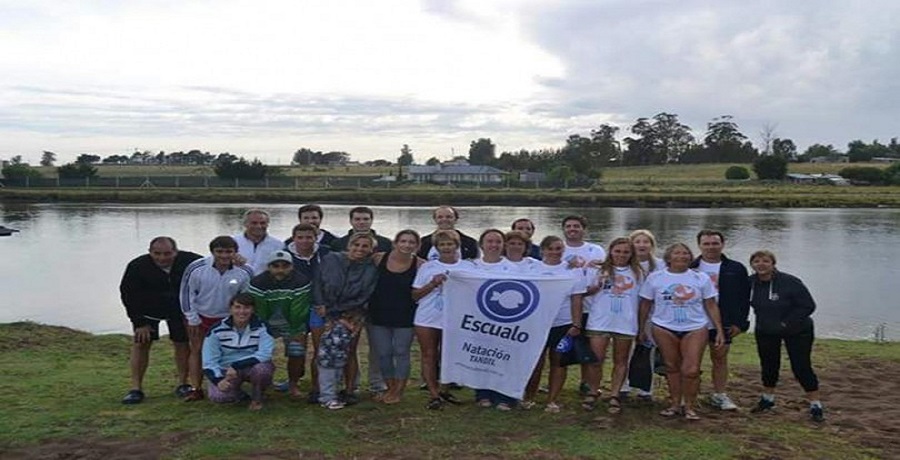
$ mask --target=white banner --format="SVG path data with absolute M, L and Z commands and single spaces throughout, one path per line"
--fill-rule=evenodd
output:
M 552 323 L 565 299 L 571 292 L 573 281 L 571 277 L 559 276 L 516 275 L 482 272 L 451 272 L 443 287 L 443 332 L 441 362 L 441 382 L 453 382 L 473 388 L 494 390 L 511 397 L 521 400 L 527 383 L 545 345 Z

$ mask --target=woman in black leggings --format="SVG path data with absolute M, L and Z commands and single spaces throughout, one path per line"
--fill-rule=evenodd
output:
M 751 283 L 750 304 L 756 314 L 756 327 L 755 332 L 764 388 L 762 395 L 753 412 L 767 411 L 775 406 L 774 394 L 779 375 L 782 341 L 786 348 L 793 373 L 807 394 L 810 405 L 810 416 L 813 421 L 820 422 L 824 420 L 823 407 L 820 400 L 818 379 L 811 366 L 811 354 L 814 337 L 814 326 L 810 315 L 815 311 L 815 302 L 805 285 L 796 277 L 776 270 L 776 257 L 771 251 L 761 250 L 753 253 L 750 258 L 750 264 L 755 273 L 750 277 Z

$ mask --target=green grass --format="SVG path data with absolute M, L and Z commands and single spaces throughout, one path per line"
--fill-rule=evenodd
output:
M 129 337 L 122 335 L 93 335 L 61 328 L 26 323 L 0 324 L 0 368 L 4 369 L 0 392 L 4 406 L 0 424 L 0 458 L 5 450 L 28 451 L 52 441 L 75 440 L 91 443 L 135 438 L 164 448 L 168 456 L 183 458 L 254 456 L 262 449 L 274 456 L 296 457 L 304 455 L 428 458 L 534 457 L 651 458 L 838 458 L 851 459 L 880 457 L 880 450 L 855 444 L 853 437 L 790 420 L 744 418 L 690 425 L 678 420 L 661 420 L 655 413 L 660 407 L 629 405 L 621 416 L 613 419 L 603 411 L 585 412 L 576 408 L 577 371 L 570 372 L 563 413 L 550 415 L 540 411 L 503 413 L 478 409 L 469 404 L 436 412 L 424 410 L 425 394 L 411 385 L 403 403 L 389 407 L 365 400 L 357 406 L 332 412 L 274 393 L 261 413 L 250 413 L 241 405 L 216 405 L 206 402 L 188 404 L 178 401 L 170 394 L 174 385 L 171 349 L 165 339 L 154 346 L 145 387 L 148 399 L 138 406 L 123 406 L 118 402 L 127 388 Z M 900 362 L 900 345 L 824 340 L 818 342 L 815 354 L 817 365 L 867 357 L 873 360 Z M 736 368 L 756 369 L 752 340 L 736 340 L 731 361 Z M 283 363 L 279 356 L 279 378 L 283 378 Z M 470 400 L 468 392 L 459 392 Z

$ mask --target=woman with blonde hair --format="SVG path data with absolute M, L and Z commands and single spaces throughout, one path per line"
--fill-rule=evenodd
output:
M 588 318 L 584 333 L 590 340 L 591 349 L 598 359 L 598 363 L 590 367 L 588 382 L 590 393 L 585 399 L 584 407 L 589 410 L 593 408 L 599 395 L 599 385 L 602 378 L 602 364 L 605 359 L 610 342 L 613 344 L 613 367 L 609 405 L 609 412 L 615 414 L 621 412 L 621 403 L 619 393 L 625 380 L 628 369 L 628 361 L 634 339 L 638 332 L 638 320 L 639 290 L 644 277 L 643 272 L 635 256 L 635 251 L 630 238 L 616 238 L 608 245 L 607 256 L 599 268 L 588 268 L 588 280 L 595 280 L 599 289 L 594 295 L 586 295 L 584 303 L 588 313 Z
M 628 371 L 628 377 L 622 389 L 620 397 L 629 395 L 631 388 L 637 388 L 637 398 L 646 401 L 652 401 L 652 394 L 655 362 L 661 362 L 655 343 L 651 336 L 638 339 L 630 359 Z M 645 279 L 650 273 L 666 269 L 666 264 L 662 259 L 656 256 L 657 248 L 657 239 L 651 231 L 646 229 L 636 229 L 629 234 L 629 238 L 634 245 L 635 253 L 635 258 L 638 262 L 643 272 Z

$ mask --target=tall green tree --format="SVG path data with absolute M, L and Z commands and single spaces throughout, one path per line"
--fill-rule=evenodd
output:
M 693 148 L 682 154 L 681 163 L 745 163 L 752 162 L 758 154 L 756 150 L 741 131 L 731 115 L 724 115 L 714 119 L 707 124 L 707 131 L 701 148 Z
M 468 160 L 471 165 L 491 165 L 496 161 L 495 151 L 496 147 L 492 142 L 490 138 L 479 138 L 479 139 L 470 143 L 469 155 Z
M 43 151 L 40 163 L 41 166 L 52 167 L 56 161 L 57 157 L 55 153 L 51 151 Z
M 294 152 L 291 163 L 294 165 L 303 165 L 308 166 L 322 163 L 322 151 L 314 151 L 308 148 L 301 148 Z
M 401 166 L 408 166 L 414 163 L 414 159 L 413 154 L 411 148 L 407 144 L 403 144 L 403 145 L 400 151 L 401 153 L 398 158 L 397 163 Z
M 832 145 L 813 144 L 806 149 L 798 158 L 802 161 L 809 161 L 814 158 L 823 157 L 831 157 L 840 155 L 840 152 Z
M 771 154 L 790 160 L 795 160 L 797 157 L 797 147 L 791 139 L 774 138 L 771 143 Z
M 429 166 L 435 166 L 440 165 L 441 162 L 440 161 L 437 157 L 432 157 L 428 159 L 425 164 Z
M 102 158 L 98 155 L 90 154 L 81 154 L 76 158 L 75 162 L 82 164 L 95 164 L 100 162 Z
M 695 140 L 690 127 L 680 122 L 676 114 L 662 112 L 657 114 L 651 119 L 639 118 L 630 130 L 637 137 L 630 137 L 625 140 L 628 147 L 626 154 L 626 164 L 649 164 L 678 163 L 682 155 L 694 144 Z

